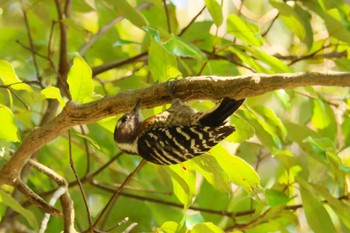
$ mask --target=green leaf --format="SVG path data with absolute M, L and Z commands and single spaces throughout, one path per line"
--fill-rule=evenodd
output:
M 224 233 L 224 231 L 219 227 L 210 222 L 206 222 L 198 224 L 189 232 L 192 233 Z
M 185 57 L 195 57 L 200 58 L 201 54 L 202 55 L 198 49 L 190 45 L 183 41 L 178 37 L 176 36 L 172 36 L 170 40 L 166 41 L 163 45 L 166 50 L 172 54 L 176 56 Z
M 291 99 L 288 93 L 283 89 L 279 89 L 281 90 L 277 90 L 273 92 L 275 94 L 286 109 L 289 110 L 291 109 Z
M 316 153 L 315 154 L 319 155 L 323 160 L 328 161 L 327 151 L 328 152 L 336 153 L 334 152 L 336 152 L 334 143 L 328 138 L 315 138 L 310 136 L 305 139 L 304 142 L 311 146 L 312 151 Z
M 166 221 L 168 222 L 163 223 L 161 227 L 155 232 L 159 233 L 175 233 L 178 227 L 178 223 L 176 222 L 170 221 Z
M 186 164 L 189 164 L 193 170 L 197 171 L 215 188 L 223 192 L 229 192 L 231 191 L 230 180 L 228 176 L 224 170 L 221 167 L 217 160 L 212 156 L 207 154 L 203 154 L 203 155 L 197 157 L 193 159 L 186 162 Z
M 252 23 L 250 23 L 236 15 L 237 14 L 232 14 L 228 16 L 227 21 L 227 32 L 235 36 L 244 42 L 249 45 L 257 46 L 261 46 L 263 43 L 263 39 L 260 34 L 258 26 Z
M 298 7 L 294 8 L 289 5 L 288 4 L 275 1 L 270 1 L 270 4 L 274 7 L 278 9 L 280 16 L 283 20 L 287 27 L 289 29 L 293 32 L 299 37 L 301 41 L 305 41 L 309 49 L 311 47 L 312 43 L 312 32 L 310 22 L 310 15 L 305 12 L 302 8 Z
M 277 58 L 268 54 L 262 50 L 258 48 L 246 48 L 251 51 L 252 55 L 260 62 L 262 62 L 271 67 L 269 73 L 275 73 L 280 72 L 278 73 L 289 72 L 293 72 L 293 69 L 289 66 L 287 65 Z
M 314 107 L 313 110 L 312 123 L 315 128 L 320 129 L 324 129 L 331 125 L 334 121 L 335 123 L 335 117 L 333 112 L 329 105 L 324 103 L 325 102 L 321 100 L 323 99 L 316 98 L 318 99 L 313 100 Z
M 265 195 L 268 203 L 270 207 L 274 207 L 287 204 L 289 200 L 289 198 L 285 193 L 275 189 L 268 189 L 265 191 Z
M 148 25 L 148 23 L 145 17 L 138 11 L 125 0 L 117 0 L 119 1 L 115 3 L 115 5 L 118 15 L 122 16 L 129 20 L 131 23 L 140 28 L 141 28 L 146 25 Z
M 205 3 L 208 10 L 216 26 L 218 27 L 222 24 L 223 20 L 223 16 L 221 6 L 216 0 L 205 0 Z
M 27 221 L 32 228 L 37 230 L 39 226 L 36 218 L 34 214 L 30 211 L 23 207 L 10 195 L 4 191 L 0 188 L 0 203 L 2 203 L 4 205 L 8 206 L 15 211 L 23 216 Z
M 149 50 L 149 68 L 152 75 L 152 77 L 155 82 L 158 81 L 165 81 L 169 79 L 169 78 L 173 78 L 176 77 L 181 74 L 178 70 L 177 68 L 177 64 L 176 57 L 168 52 L 160 43 L 162 42 L 157 42 L 157 36 L 154 37 L 156 38 L 151 40 L 151 44 Z
M 196 189 L 196 178 L 195 171 L 193 171 L 186 169 L 180 165 L 172 165 L 174 166 L 170 166 L 166 169 L 169 174 L 170 174 L 173 186 L 173 190 L 175 195 L 184 206 L 185 211 L 190 205 L 193 201 L 193 199 L 197 192 Z
M 98 17 L 98 15 L 96 11 L 92 11 L 88 12 L 75 12 L 73 17 L 75 21 L 77 21 L 85 30 L 90 32 L 95 33 L 99 30 Z
M 261 191 L 260 182 L 260 177 L 252 167 L 245 161 L 239 157 L 230 155 L 227 151 L 222 145 L 218 144 L 218 145 L 211 149 L 210 152 L 216 159 L 223 170 L 229 177 L 232 182 L 245 188 L 249 194 L 254 195 Z
M 75 133 L 76 135 L 80 137 L 85 139 L 91 143 L 89 144 L 92 144 L 96 149 L 100 150 L 100 147 L 97 142 L 90 137 L 86 135 L 78 133 Z
M 261 106 L 254 106 L 253 108 L 263 119 L 272 129 L 274 134 L 278 135 L 280 139 L 284 140 L 287 134 L 287 131 L 280 118 L 276 117 L 278 116 L 269 108 L 264 106 L 259 105 Z
M 32 88 L 28 85 L 24 83 L 20 80 L 16 74 L 12 64 L 4 60 L 0 60 L 0 80 L 2 80 L 3 84 L 6 85 L 10 86 L 13 90 L 22 90 L 30 92 L 33 92 Z
M 266 121 L 263 116 L 259 115 L 258 113 L 253 110 L 248 108 L 249 109 L 241 109 L 241 111 L 249 123 L 254 129 L 256 135 L 265 147 L 269 148 L 272 153 L 282 148 L 282 143 L 276 132 L 276 130 L 273 125 L 271 125 L 267 122 Z
M 7 141 L 18 142 L 19 140 L 17 133 L 18 129 L 16 124 L 14 120 L 14 116 L 11 110 L 5 106 L 0 104 L 0 121 L 2 124 L 2 126 L 0 132 L 0 139 L 3 139 Z
M 316 196 L 314 191 L 307 181 L 297 177 L 297 181 L 301 187 L 300 191 L 302 199 L 303 206 L 306 218 L 312 230 L 317 233 L 322 233 L 337 232 L 329 215 L 323 204 L 320 199 Z
M 350 33 L 349 31 L 350 25 L 349 21 L 347 17 L 347 13 L 340 11 L 340 9 L 329 9 L 325 15 L 324 13 L 324 19 L 329 35 L 347 43 L 349 43 L 350 41 Z
M 311 184 L 311 185 L 315 191 L 323 196 L 327 202 L 327 203 L 334 211 L 340 218 L 341 220 L 348 229 L 350 229 L 350 217 L 349 219 L 350 213 L 350 207 L 348 203 L 349 202 L 344 202 L 332 196 L 327 188 L 321 186 L 316 184 Z
M 315 132 L 305 125 L 300 124 L 291 122 L 289 121 L 284 121 L 284 124 L 287 130 L 288 134 L 287 136 L 289 140 L 294 141 L 300 144 L 303 144 L 305 139 L 310 136 L 315 136 L 316 134 L 316 132 Z
M 92 98 L 94 90 L 94 83 L 92 79 L 92 71 L 88 64 L 86 63 L 82 57 L 78 56 L 76 56 L 73 61 L 73 65 L 70 70 L 68 76 L 67 81 L 69 85 L 70 94 L 71 94 L 73 100 L 78 102 L 81 103 L 87 102 Z
M 62 108 L 66 105 L 66 104 L 63 99 L 61 95 L 60 90 L 56 87 L 51 86 L 46 88 L 41 91 L 41 94 L 45 96 L 46 99 L 56 99 L 59 103 Z
M 254 136 L 254 128 L 245 120 L 240 116 L 241 115 L 236 114 L 235 115 L 231 117 L 231 122 L 230 120 L 231 125 L 235 126 L 236 130 L 235 132 L 225 139 L 229 140 L 228 141 L 240 143 L 241 142 L 243 142 Z

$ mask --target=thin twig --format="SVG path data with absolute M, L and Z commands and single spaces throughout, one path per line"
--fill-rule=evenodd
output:
M 192 19 L 180 32 L 178 35 L 178 36 L 182 36 L 190 27 L 202 13 L 206 8 L 205 4 L 203 7 Z
M 27 110 L 30 110 L 30 106 L 25 103 L 23 99 L 16 94 L 12 89 L 12 88 L 9 87 L 7 90 L 9 90 L 11 93 L 13 95 L 22 103 Z
M 230 217 L 234 216 L 238 217 L 252 214 L 256 211 L 254 210 L 250 210 L 235 212 L 229 212 L 225 210 L 220 210 L 208 209 L 194 206 L 190 206 L 188 209 L 217 215 Z M 176 208 L 183 209 L 184 207 L 183 205 L 178 203 L 167 201 L 160 199 L 133 194 L 126 192 L 122 192 L 120 195 L 138 200 L 151 202 L 154 203 L 162 205 L 170 206 Z M 95 181 L 94 180 L 91 184 L 98 188 L 99 188 L 108 192 L 114 192 L 114 188 L 107 187 L 104 185 L 102 185 Z
M 296 59 L 291 61 L 288 65 L 290 66 L 302 60 L 304 60 L 312 58 L 318 53 L 325 49 L 334 46 L 331 44 L 327 45 L 324 45 L 320 48 L 310 54 L 299 57 Z
M 121 185 L 115 192 L 109 200 L 108 202 L 100 214 L 96 219 L 92 227 L 95 228 L 109 208 L 112 206 L 119 196 L 125 185 L 129 183 L 131 179 L 143 166 L 146 162 L 146 161 L 142 159 L 138 166 L 134 169 L 134 171 L 129 174 Z
M 90 153 L 89 146 L 88 142 L 86 138 L 83 138 L 84 146 L 86 155 L 86 159 L 87 161 L 85 174 L 89 174 L 90 172 L 90 167 L 91 161 L 90 163 L 91 158 L 90 160 L 91 155 Z M 83 135 L 84 135 L 85 137 L 86 133 L 84 129 L 84 126 L 82 125 L 80 125 L 80 129 Z
M 123 66 L 127 64 L 128 64 L 141 61 L 146 61 L 148 54 L 147 52 L 143 52 L 139 54 L 125 60 L 119 61 L 117 61 L 109 63 L 94 67 L 92 69 L 93 76 L 95 76 L 106 71 Z
M 29 24 L 29 19 L 28 21 L 27 13 L 25 7 L 24 2 L 25 1 L 21 0 L 21 7 L 23 15 L 23 17 L 27 33 L 28 38 L 29 40 L 30 50 L 32 53 L 33 63 L 35 68 L 36 74 L 36 76 L 41 85 L 42 89 L 43 87 L 42 82 L 36 57 L 35 47 L 33 41 Z
M 168 10 L 166 0 L 162 0 L 163 6 L 165 13 L 167 22 L 167 26 L 169 34 L 173 33 L 172 32 L 170 19 Z
M 272 20 L 270 24 L 266 30 L 266 31 L 261 34 L 262 37 L 265 37 L 271 29 L 274 24 L 278 18 L 279 16 L 279 11 L 274 18 Z
M 92 226 L 92 222 L 91 215 L 87 200 L 86 195 L 79 177 L 76 170 L 73 159 L 72 151 L 71 138 L 71 130 L 69 130 L 68 133 L 69 141 L 68 139 L 69 145 L 69 151 L 70 165 L 71 167 L 77 182 L 81 193 L 83 198 L 84 203 L 87 214 L 89 225 L 90 226 Z

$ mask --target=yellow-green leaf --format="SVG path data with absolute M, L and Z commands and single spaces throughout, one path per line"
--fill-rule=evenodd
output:
M 17 133 L 17 129 L 18 130 L 14 120 L 14 116 L 11 110 L 5 106 L 0 104 L 0 122 L 2 123 L 2 127 L 0 131 L 0 139 L 3 139 L 7 141 L 18 142 L 19 140 Z
M 210 222 L 206 222 L 198 224 L 192 229 L 191 233 L 224 233 L 224 231 L 219 227 Z
M 242 18 L 241 18 L 235 14 L 232 14 L 228 16 L 227 21 L 227 32 L 235 36 L 241 40 L 249 45 L 257 46 L 261 46 L 263 42 L 263 39 L 259 31 L 259 27 L 255 24 L 248 22 Z
M 73 65 L 70 70 L 68 76 L 67 81 L 69 85 L 70 94 L 71 94 L 73 100 L 81 103 L 88 102 L 91 98 L 93 95 L 94 87 L 94 83 L 92 79 L 92 71 L 88 64 L 86 63 L 82 57 L 78 56 L 76 56 L 73 61 Z
M 184 209 L 187 209 L 189 207 L 193 200 L 193 198 L 196 194 L 196 176 L 194 171 L 185 169 L 179 165 L 175 165 L 173 166 L 169 166 L 167 170 L 171 177 L 174 193 L 175 195 L 184 206 Z
M 217 0 L 205 0 L 205 3 L 208 10 L 216 26 L 218 27 L 222 24 L 223 20 L 223 16 L 221 7 Z
M 157 42 L 156 39 L 152 39 L 150 48 L 149 49 L 149 66 L 152 77 L 154 81 L 165 81 L 169 79 L 170 78 L 178 76 L 180 73 L 177 68 L 177 64 L 176 57 L 168 52 L 160 43 L 162 42 Z
M 62 108 L 64 107 L 66 103 L 64 101 L 61 95 L 60 90 L 56 87 L 51 86 L 46 88 L 41 91 L 41 94 L 45 96 L 46 99 L 56 99 L 59 103 Z
M 138 11 L 125 0 L 118 0 L 115 5 L 118 13 L 118 15 L 120 15 L 124 17 L 130 21 L 131 23 L 140 28 L 141 28 L 146 25 L 148 25 L 148 23 L 145 17 Z
M 97 32 L 99 28 L 98 19 L 98 15 L 96 11 L 91 11 L 89 12 L 77 12 L 74 14 L 74 18 L 76 22 L 77 20 L 79 24 L 86 30 L 90 32 L 95 33 Z
M 337 232 L 331 219 L 326 209 L 314 190 L 307 181 L 297 177 L 297 181 L 301 187 L 300 191 L 301 193 L 302 201 L 304 210 L 307 221 L 314 232 L 321 233 Z
M 16 74 L 14 69 L 11 63 L 7 61 L 3 60 L 0 60 L 0 80 L 2 80 L 3 84 L 6 85 L 10 86 L 12 89 L 17 90 L 24 90 L 30 92 L 32 92 L 32 88 L 28 85 L 20 80 Z
M 211 149 L 210 153 L 211 152 L 214 156 L 222 168 L 229 177 L 232 182 L 238 185 L 242 186 L 246 189 L 248 193 L 252 194 L 256 193 L 260 191 L 260 177 L 252 167 L 245 161 L 239 157 L 230 155 L 227 151 L 222 145 L 218 144 L 218 145 Z
M 15 211 L 23 216 L 27 221 L 30 225 L 32 227 L 35 229 L 38 229 L 38 223 L 35 216 L 32 212 L 27 209 L 23 207 L 10 195 L 4 191 L 0 188 L 0 201 L 1 205 L 5 205 L 8 206 Z

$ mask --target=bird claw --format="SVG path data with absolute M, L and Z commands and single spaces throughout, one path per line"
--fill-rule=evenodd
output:
M 181 74 L 180 74 L 175 77 L 170 78 L 165 82 L 165 86 L 167 89 L 172 100 L 177 99 L 179 98 L 177 96 L 176 98 L 175 89 L 175 85 L 178 80 L 180 80 L 177 78 L 183 75 Z

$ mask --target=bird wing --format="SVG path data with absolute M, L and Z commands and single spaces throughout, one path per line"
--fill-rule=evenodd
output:
M 148 161 L 158 164 L 168 165 L 171 164 L 177 164 L 202 154 L 210 150 L 214 146 L 233 132 L 235 131 L 235 127 L 227 125 L 216 127 L 193 125 L 183 125 L 179 126 L 164 126 L 152 128 L 142 134 L 138 141 L 138 154 Z

